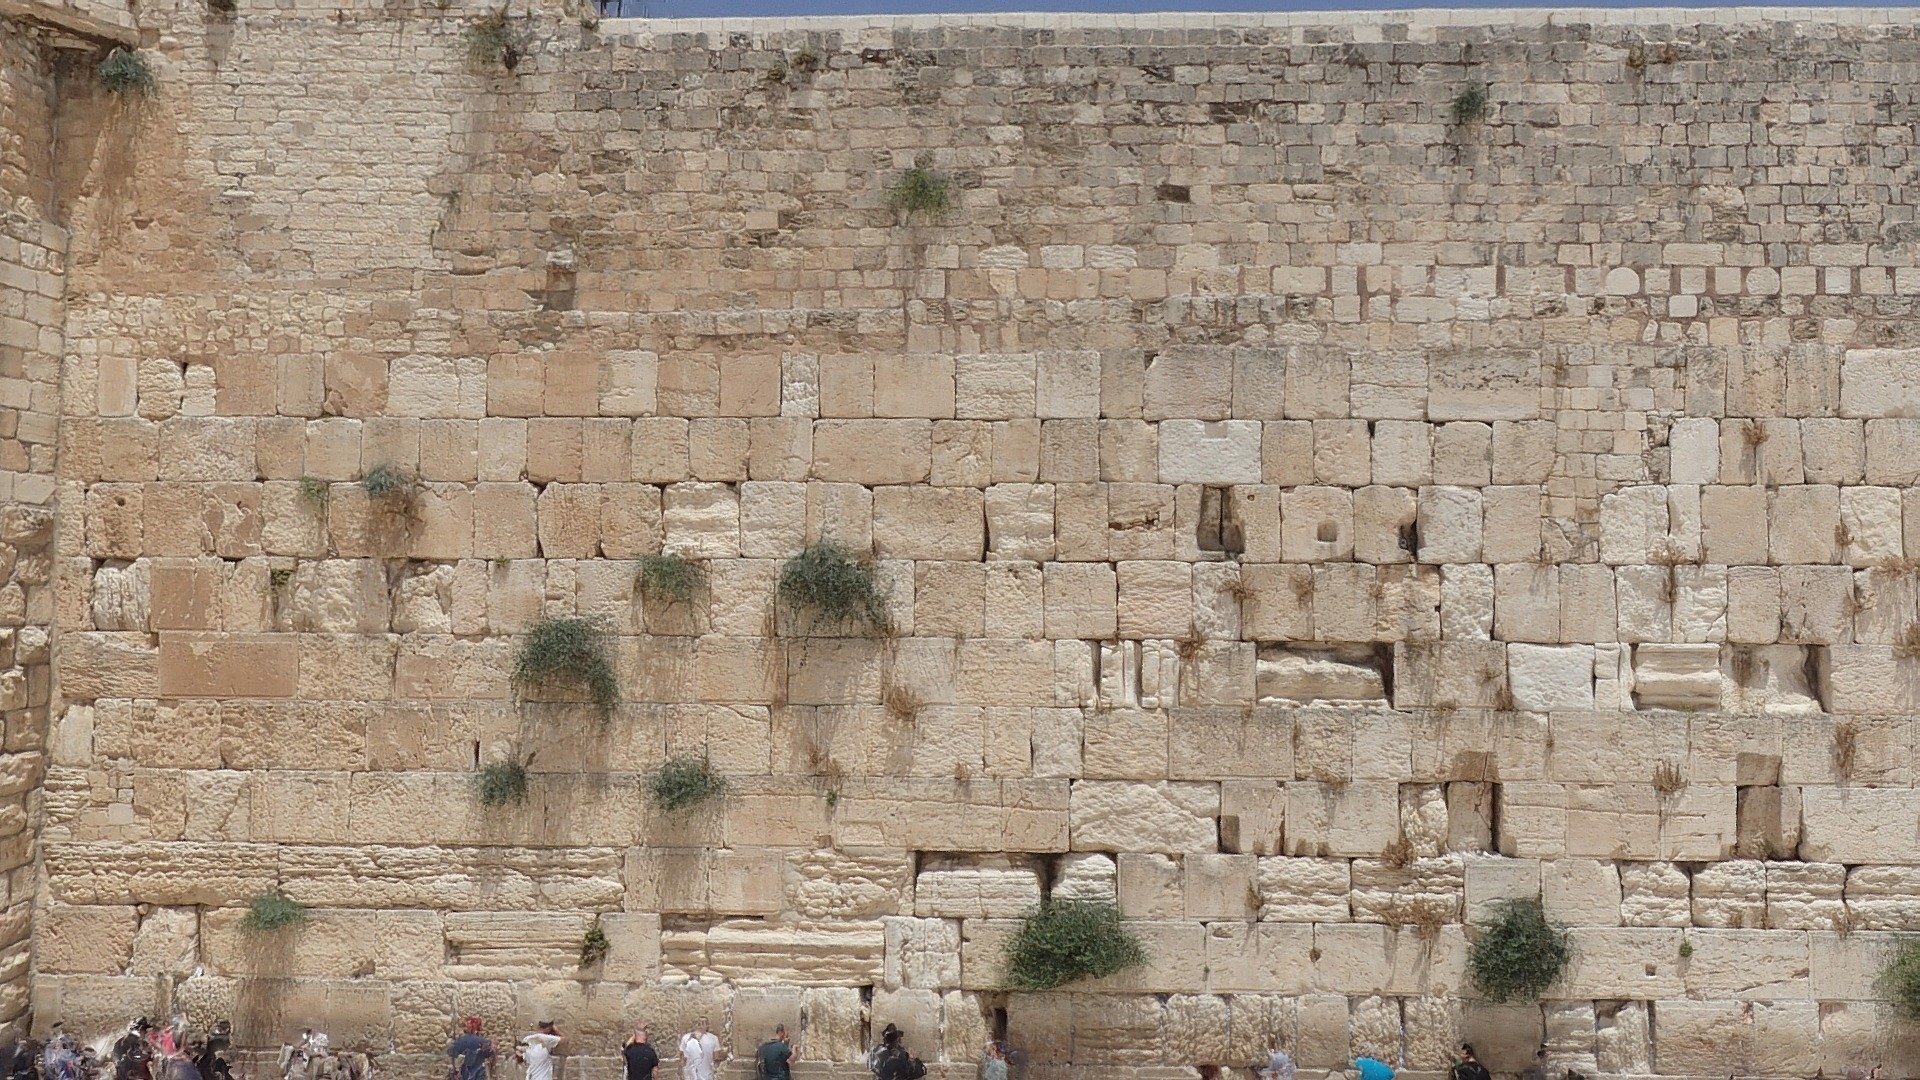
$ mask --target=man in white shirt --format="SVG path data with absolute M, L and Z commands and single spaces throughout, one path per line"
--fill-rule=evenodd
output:
M 525 1063 L 526 1080 L 553 1080 L 554 1067 L 553 1054 L 561 1039 L 550 1020 L 538 1024 L 538 1030 L 523 1037 L 520 1041 L 522 1058 Z
M 710 1032 L 707 1018 L 701 1018 L 697 1023 L 694 1030 L 683 1035 L 679 1043 L 682 1080 L 713 1080 L 715 1065 L 725 1056 L 715 1035 Z

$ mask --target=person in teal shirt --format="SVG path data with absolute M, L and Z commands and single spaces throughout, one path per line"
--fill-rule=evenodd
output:
M 791 1080 L 791 1065 L 795 1052 L 787 1036 L 787 1029 L 782 1025 L 777 1025 L 774 1031 L 774 1037 L 759 1046 L 756 1057 L 759 1077 L 763 1080 Z
M 1395 1070 L 1384 1062 L 1368 1057 L 1363 1056 L 1356 1059 L 1354 1063 L 1360 1080 L 1394 1080 Z

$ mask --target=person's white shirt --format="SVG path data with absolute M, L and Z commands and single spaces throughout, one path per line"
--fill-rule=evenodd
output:
M 689 1032 L 682 1036 L 679 1046 L 682 1059 L 681 1072 L 683 1080 L 713 1080 L 715 1058 L 719 1049 L 719 1038 L 710 1032 L 703 1035 L 693 1032 Z
M 525 1036 L 521 1040 L 523 1058 L 526 1066 L 526 1080 L 553 1080 L 553 1051 L 560 1041 L 560 1036 L 536 1031 Z

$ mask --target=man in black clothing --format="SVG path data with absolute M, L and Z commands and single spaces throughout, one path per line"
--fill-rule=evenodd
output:
M 905 1045 L 903 1033 L 889 1025 L 881 1053 L 878 1058 L 876 1073 L 878 1080 L 918 1080 L 926 1075 L 926 1067 L 920 1060 L 909 1053 Z
M 644 1024 L 636 1027 L 633 1033 L 622 1049 L 625 1073 L 625 1080 L 652 1080 L 660 1059 L 656 1051 L 648 1042 L 648 1029 Z
M 1492 1080 L 1489 1070 L 1478 1060 L 1473 1047 L 1470 1043 L 1463 1043 L 1451 1070 L 1452 1080 Z

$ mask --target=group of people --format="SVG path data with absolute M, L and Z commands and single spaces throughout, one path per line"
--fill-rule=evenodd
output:
M 449 1080 L 485 1080 L 500 1056 L 481 1019 L 471 1016 L 463 1021 L 460 1032 L 448 1045 Z M 903 1031 L 889 1023 L 866 1058 L 874 1080 L 919 1080 L 927 1074 L 926 1066 L 908 1047 Z M 729 1056 L 704 1017 L 678 1038 L 676 1048 L 680 1061 L 680 1080 L 713 1080 L 717 1066 Z M 552 1022 L 544 1021 L 517 1041 L 512 1054 L 525 1068 L 525 1080 L 553 1080 L 555 1059 L 564 1040 Z M 782 1023 L 755 1049 L 754 1062 L 759 1080 L 790 1080 L 800 1046 Z M 646 1024 L 637 1025 L 621 1048 L 625 1080 L 653 1080 L 662 1060 Z M 982 1070 L 983 1080 L 1007 1080 L 1007 1049 L 1000 1043 L 989 1044 Z
M 182 1015 L 160 1025 L 143 1016 L 131 1022 L 104 1055 L 94 1046 L 82 1044 L 59 1023 L 53 1024 L 44 1043 L 23 1039 L 0 1051 L 0 1076 L 10 1080 L 135 1080 L 232 1080 L 232 1039 L 230 1023 L 222 1020 L 203 1032 L 195 1030 Z

